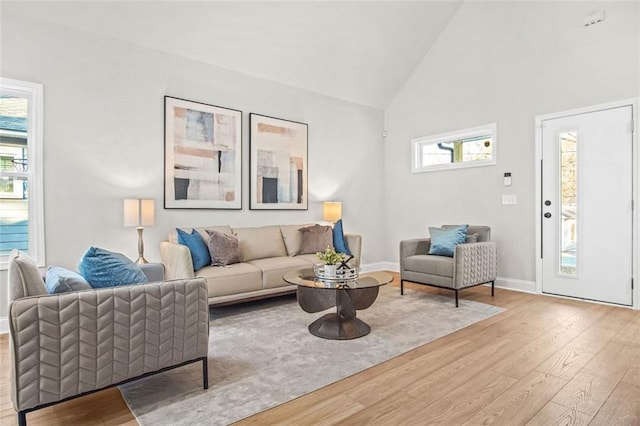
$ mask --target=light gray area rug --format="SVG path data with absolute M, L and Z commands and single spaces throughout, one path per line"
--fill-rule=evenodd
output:
M 122 394 L 141 425 L 222 425 L 231 423 L 305 394 L 501 312 L 501 308 L 462 299 L 456 310 L 453 298 L 405 290 L 405 296 L 400 296 L 398 287 L 383 286 L 374 304 L 368 310 L 358 311 L 357 315 L 371 326 L 371 334 L 358 339 L 342 341 L 325 340 L 309 334 L 307 328 L 310 323 L 325 313 L 308 314 L 301 310 L 294 296 L 211 310 L 212 315 L 209 344 L 209 390 L 202 389 L 201 362 L 186 366 L 140 380 L 120 387 Z

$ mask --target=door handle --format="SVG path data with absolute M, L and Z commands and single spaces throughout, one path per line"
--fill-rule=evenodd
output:
M 552 215 L 552 214 L 548 212 L 544 214 L 545 219 L 546 218 L 550 218 Z

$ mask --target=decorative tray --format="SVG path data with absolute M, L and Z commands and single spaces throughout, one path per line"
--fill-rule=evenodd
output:
M 326 268 L 326 265 L 318 264 L 320 265 L 314 265 L 314 272 L 315 278 L 322 280 L 341 281 L 356 280 L 358 277 L 358 268 L 342 268 L 338 269 L 330 268 Z

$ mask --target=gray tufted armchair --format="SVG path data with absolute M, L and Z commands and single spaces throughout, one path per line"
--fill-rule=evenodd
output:
M 11 398 L 18 415 L 18 425 L 26 425 L 26 414 L 31 411 L 190 363 L 201 361 L 203 369 L 203 387 L 208 388 L 208 351 L 209 317 L 206 282 L 203 278 L 157 282 L 49 295 L 35 263 L 29 256 L 15 250 L 10 255 L 8 271 L 11 303 L 9 309 L 11 372 Z
M 400 258 L 401 294 L 404 294 L 404 281 L 442 288 L 454 290 L 456 306 L 458 308 L 458 292 L 462 289 L 487 283 L 491 283 L 491 295 L 494 296 L 494 284 L 497 274 L 497 250 L 495 242 L 490 241 L 491 231 L 489 226 L 469 226 L 467 231 L 468 241 L 473 240 L 477 241 L 457 245 L 453 257 L 439 256 L 428 254 L 431 242 L 430 238 L 406 240 L 400 242 Z

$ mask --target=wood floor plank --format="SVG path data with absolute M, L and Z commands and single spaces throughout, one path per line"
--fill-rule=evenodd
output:
M 595 355 L 595 353 L 577 349 L 570 346 L 566 346 L 558 351 L 537 367 L 536 370 L 551 375 L 568 380 L 574 377 Z
M 640 333 L 637 332 L 640 328 L 640 317 L 635 317 L 630 320 L 627 324 L 618 331 L 612 340 L 615 342 L 623 344 L 630 346 L 640 346 Z
M 356 387 L 346 390 L 345 394 L 364 405 L 372 405 L 390 395 L 396 392 L 401 391 L 435 371 L 468 354 L 472 353 L 480 348 L 479 344 L 464 340 L 449 344 L 445 347 L 437 349 L 394 369 L 377 375 L 366 383 Z
M 605 347 L 586 364 L 583 370 L 599 376 L 607 376 L 620 380 L 622 377 L 633 364 L 640 354 L 640 348 L 620 344 L 612 341 L 608 343 Z
M 406 424 L 409 418 L 421 409 L 422 400 L 402 391 L 397 392 L 384 398 L 352 415 L 332 424 L 343 425 L 368 425 L 373 424 L 382 426 L 387 425 L 391 426 L 401 424 Z
M 273 424 L 297 426 L 302 425 L 325 425 L 334 424 L 363 410 L 365 407 L 350 398 L 346 395 L 340 393 L 332 396 L 325 397 L 308 406 L 306 410 L 300 410 L 298 406 L 293 410 L 290 405 L 284 404 L 274 409 L 270 410 L 259 416 L 253 416 L 246 419 L 241 423 L 248 425 L 258 425 Z M 333 408 L 340 406 L 339 415 L 336 415 Z
M 617 333 L 613 330 L 595 327 L 590 327 L 584 331 L 568 344 L 568 346 L 576 350 L 598 353 Z
M 604 316 L 597 321 L 594 325 L 595 327 L 606 328 L 610 329 L 616 332 L 616 333 L 625 328 L 630 322 L 637 318 L 638 312 L 631 309 L 619 307 L 611 307 L 610 311 Z
M 588 425 L 593 417 L 574 409 L 569 408 L 553 402 L 549 402 L 530 421 L 526 423 L 526 426 L 584 426 Z
M 574 409 L 592 416 L 595 416 L 618 383 L 619 379 L 615 377 L 603 376 L 598 376 L 588 372 L 581 371 L 562 389 L 554 396 L 553 401 L 570 409 Z
M 640 386 L 640 355 L 632 364 L 625 374 L 621 380 L 623 382 L 637 386 Z
M 460 358 L 424 377 L 420 381 L 415 381 L 406 387 L 405 391 L 409 394 L 419 397 L 427 398 L 432 402 L 460 387 L 465 385 L 469 379 L 474 377 L 484 371 L 489 369 L 493 365 L 500 362 L 501 358 L 509 354 L 520 346 L 521 342 L 511 341 L 502 339 L 497 341 L 490 343 L 472 353 Z
M 518 350 L 500 362 L 491 367 L 494 371 L 520 379 L 524 377 L 536 368 L 564 346 L 580 334 L 583 331 L 577 327 L 561 325 L 540 338 L 535 339 Z
M 517 382 L 516 379 L 487 370 L 470 379 L 466 386 L 460 387 L 443 396 L 438 400 L 407 419 L 405 424 L 422 425 L 443 425 L 462 424 L 486 405 L 498 397 Z M 473 394 L 469 393 L 467 386 L 475 390 Z
M 567 382 L 562 379 L 536 371 L 533 371 L 493 401 L 463 424 L 468 425 L 513 425 L 524 424 L 535 416 Z
M 614 425 L 618 426 L 625 425 L 640 425 L 640 387 L 626 383 L 620 382 L 614 390 L 592 421 L 590 425 L 597 426 L 605 426 Z

